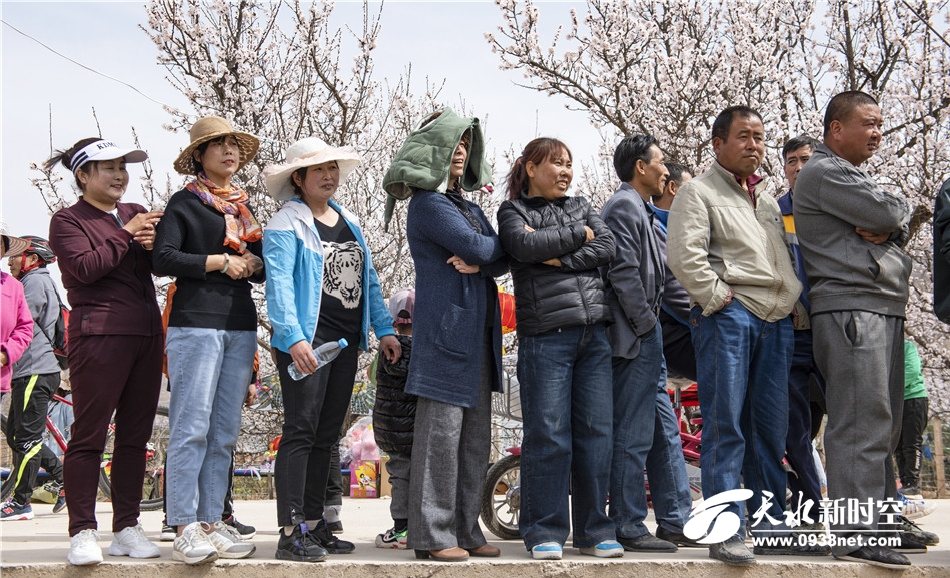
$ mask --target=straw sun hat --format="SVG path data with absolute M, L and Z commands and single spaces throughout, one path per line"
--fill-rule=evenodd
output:
M 0 234 L 4 247 L 3 257 L 6 258 L 17 256 L 23 253 L 26 249 L 30 247 L 30 242 L 25 239 L 13 236 L 8 234 L 5 226 L 0 223 Z
M 177 173 L 194 175 L 193 153 L 202 144 L 223 136 L 233 136 L 237 141 L 240 149 L 239 170 L 245 166 L 257 153 L 260 143 L 257 137 L 246 132 L 235 131 L 229 121 L 217 116 L 202 117 L 194 123 L 190 130 L 190 143 L 179 155 L 173 165 Z
M 295 190 L 291 180 L 291 175 L 298 169 L 333 161 L 337 162 L 339 169 L 341 183 L 361 163 L 361 156 L 350 147 L 333 147 L 316 137 L 308 137 L 293 143 L 287 150 L 285 163 L 266 166 L 263 173 L 268 194 L 278 201 L 285 201 L 294 197 Z

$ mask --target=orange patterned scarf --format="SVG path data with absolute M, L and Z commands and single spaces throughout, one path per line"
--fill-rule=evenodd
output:
M 246 251 L 246 243 L 259 241 L 262 237 L 262 227 L 247 206 L 248 194 L 242 189 L 232 187 L 225 189 L 219 187 L 203 173 L 199 173 L 194 180 L 187 184 L 185 188 L 198 196 L 204 204 L 212 207 L 224 215 L 225 225 L 225 233 L 224 244 L 242 254 Z

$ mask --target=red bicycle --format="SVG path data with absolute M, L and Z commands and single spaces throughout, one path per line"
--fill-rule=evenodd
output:
M 168 407 L 159 406 L 154 421 L 152 435 L 147 445 L 145 478 L 143 484 L 141 510 L 156 510 L 162 507 L 164 486 L 163 481 L 165 456 L 168 444 L 169 429 L 168 424 Z M 102 458 L 98 486 L 105 499 L 111 499 L 111 486 L 112 454 L 114 445 L 115 425 L 112 421 L 108 427 L 106 443 Z M 68 443 L 64 435 L 48 415 L 46 419 L 46 429 L 50 437 L 65 455 Z M 8 468 L 0 488 L 0 499 L 6 499 L 13 491 L 15 480 Z M 50 403 L 58 403 L 72 407 L 72 401 L 62 396 L 54 394 Z M 8 427 L 7 416 L 3 415 L 0 419 L 0 428 L 5 436 Z

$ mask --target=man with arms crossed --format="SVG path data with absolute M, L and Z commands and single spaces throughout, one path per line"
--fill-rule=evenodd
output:
M 831 98 L 824 117 L 824 144 L 817 146 L 808 164 L 799 173 L 795 189 L 794 217 L 810 285 L 811 318 L 816 362 L 826 381 L 828 420 L 825 438 L 829 495 L 832 500 L 880 501 L 896 495 L 895 477 L 888 458 L 899 440 L 903 399 L 903 329 L 912 261 L 903 250 L 910 213 L 905 201 L 887 193 L 859 166 L 871 158 L 881 143 L 882 114 L 876 100 L 865 92 L 845 91 Z M 886 547 L 837 543 L 832 552 L 838 558 L 893 568 L 910 566 L 907 557 Z M 871 533 L 876 525 L 863 524 L 861 520 L 844 520 L 833 527 L 835 538 Z M 906 546 L 913 540 L 901 535 Z

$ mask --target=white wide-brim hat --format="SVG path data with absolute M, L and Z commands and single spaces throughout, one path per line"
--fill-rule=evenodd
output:
M 295 194 L 295 189 L 291 181 L 291 175 L 298 169 L 321 164 L 336 160 L 340 173 L 341 184 L 346 178 L 361 162 L 361 157 L 356 151 L 349 147 L 333 147 L 317 137 L 308 137 L 295 142 L 287 149 L 285 162 L 281 164 L 268 165 L 263 171 L 267 192 L 274 199 L 281 202 L 293 198 Z

